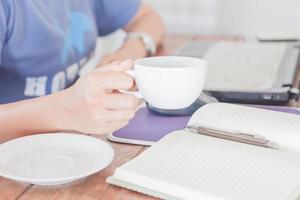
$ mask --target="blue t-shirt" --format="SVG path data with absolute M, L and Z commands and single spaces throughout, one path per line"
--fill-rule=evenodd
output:
M 7 103 L 49 94 L 66 88 L 75 82 L 78 77 L 78 72 L 88 59 L 94 50 L 97 36 L 102 36 L 111 33 L 120 28 L 124 27 L 134 17 L 138 10 L 140 5 L 140 0 L 62 0 L 58 1 L 48 0 L 0 0 L 0 103 Z

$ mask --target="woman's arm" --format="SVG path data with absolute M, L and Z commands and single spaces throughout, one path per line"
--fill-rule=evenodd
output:
M 146 3 L 142 3 L 142 4 L 137 14 L 133 19 L 124 29 L 127 32 L 139 32 L 148 34 L 154 41 L 157 46 L 161 44 L 164 34 L 164 28 L 163 23 L 159 15 Z M 104 56 L 100 65 L 106 64 L 116 60 L 121 60 L 130 58 L 131 59 L 136 59 L 144 57 L 147 55 L 147 52 L 142 41 L 139 39 L 131 39 L 126 41 L 120 49 L 110 54 Z
M 46 96 L 30 100 L 26 100 L 14 103 L 0 105 L 0 143 L 7 140 L 26 135 L 33 133 L 50 132 L 60 130 L 60 122 L 59 117 L 61 116 L 56 114 L 60 112 L 61 105 L 59 102 L 60 94 L 54 94 L 52 95 Z
M 112 132 L 126 125 L 131 118 L 133 117 L 139 102 L 136 97 L 126 94 L 116 93 L 115 89 L 130 89 L 133 85 L 133 78 L 124 72 L 132 68 L 132 61 L 128 60 L 123 62 L 115 62 L 107 66 L 97 69 L 81 78 L 71 87 L 60 92 L 45 96 L 13 103 L 0 105 L 0 143 L 13 138 L 36 133 L 46 132 L 63 131 L 70 130 L 84 133 L 101 134 Z

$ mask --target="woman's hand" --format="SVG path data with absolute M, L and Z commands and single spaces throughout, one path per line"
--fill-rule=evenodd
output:
M 128 60 L 123 62 L 115 62 L 109 65 L 99 68 L 79 79 L 74 85 L 67 89 L 50 95 L 40 97 L 12 103 L 0 105 L 0 143 L 10 139 L 31 134 L 50 132 L 64 131 L 68 130 L 94 134 L 103 134 L 112 132 L 126 125 L 134 115 L 139 103 L 136 97 L 126 94 L 121 94 L 118 89 L 128 90 L 132 87 L 134 81 L 132 77 L 125 73 L 125 71 L 131 69 L 133 64 L 132 60 Z
M 143 2 L 139 10 L 134 18 L 124 27 L 123 27 L 125 31 L 129 33 L 132 32 L 136 32 L 145 33 L 150 36 L 153 40 L 157 47 L 162 43 L 164 32 L 164 28 L 163 23 L 160 17 L 147 3 Z M 133 60 L 141 58 L 146 57 L 148 53 L 141 39 L 128 39 L 123 45 L 120 49 L 115 52 L 105 55 L 104 56 L 99 64 L 99 66 L 105 65 L 110 63 L 114 61 L 128 59 L 133 59 Z
M 123 62 L 114 62 L 109 65 L 99 68 L 81 78 L 71 87 L 63 92 L 63 103 L 64 109 L 63 113 L 65 116 L 65 129 L 69 129 L 81 132 L 95 134 L 104 134 L 112 132 L 127 125 L 129 121 L 134 115 L 137 109 L 139 102 L 137 98 L 128 94 L 123 94 L 118 91 L 119 89 L 128 90 L 132 88 L 134 84 L 133 78 L 124 72 L 127 70 L 131 70 L 133 63 L 130 59 Z
M 100 67 L 104 65 L 106 65 L 112 62 L 117 61 L 129 59 L 135 60 L 141 58 L 146 57 L 147 53 L 147 52 L 142 41 L 139 39 L 132 39 L 127 41 L 126 41 L 121 48 L 114 52 L 107 54 L 103 56 L 101 61 L 99 64 Z

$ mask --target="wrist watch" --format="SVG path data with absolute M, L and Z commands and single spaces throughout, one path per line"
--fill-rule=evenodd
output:
M 156 53 L 156 49 L 157 51 L 156 45 L 152 37 L 146 33 L 138 32 L 129 32 L 126 37 L 125 40 L 126 41 L 132 39 L 140 39 L 142 41 L 147 52 L 147 56 L 154 56 Z

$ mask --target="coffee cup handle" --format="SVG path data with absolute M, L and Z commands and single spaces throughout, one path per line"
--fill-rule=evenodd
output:
M 143 98 L 140 92 L 138 91 L 134 91 L 120 90 L 121 93 L 129 94 L 134 96 L 140 99 L 144 99 Z M 126 73 L 134 78 L 135 78 L 135 75 L 133 70 L 129 70 L 127 71 L 126 72 Z

